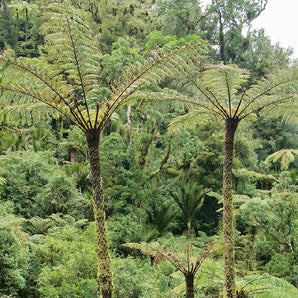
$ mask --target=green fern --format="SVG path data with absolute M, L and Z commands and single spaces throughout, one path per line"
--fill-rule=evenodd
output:
M 292 149 L 283 149 L 270 155 L 266 158 L 265 163 L 266 164 L 274 163 L 280 160 L 282 166 L 284 166 L 288 167 L 290 163 L 294 161 L 295 160 L 295 156 L 293 155 L 298 155 L 298 150 Z

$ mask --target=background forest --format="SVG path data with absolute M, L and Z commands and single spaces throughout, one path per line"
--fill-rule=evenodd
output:
M 155 95 L 172 98 L 185 87 L 168 76 L 137 95 L 129 104 L 119 106 L 106 122 L 101 134 L 100 149 L 101 167 L 114 287 L 113 297 L 185 297 L 185 275 L 179 264 L 186 264 L 185 268 L 200 262 L 194 281 L 194 297 L 217 297 L 223 294 L 223 276 L 222 261 L 223 247 L 222 198 L 225 122 L 213 116 L 179 125 L 174 119 L 182 119 L 189 111 L 185 103 L 169 100 L 156 100 Z M 83 131 L 63 116 L 40 109 L 38 104 L 34 111 L 24 108 L 0 111 L 0 297 L 97 297 L 100 293 L 97 277 L 97 258 L 88 145 Z M 100 53 L 98 61 L 101 87 L 96 92 L 98 98 L 109 98 L 117 81 L 128 64 L 142 63 L 151 51 L 159 47 L 165 51 L 205 40 L 206 65 L 231 65 L 250 71 L 244 87 L 248 89 L 262 78 L 281 69 L 288 69 L 298 63 L 292 59 L 292 50 L 272 43 L 264 30 L 243 32 L 243 27 L 259 16 L 266 7 L 267 1 L 230 0 L 214 1 L 204 8 L 199 1 L 187 0 L 100 1 L 72 0 L 71 5 L 79 11 L 89 25 L 93 41 Z M 236 132 L 233 173 L 233 188 L 235 239 L 236 284 L 237 297 L 298 297 L 297 205 L 298 127 L 290 114 L 276 115 L 274 108 L 268 115 L 262 116 L 258 113 L 241 124 Z M 0 11 L 0 52 L 13 49 L 16 57 L 38 58 L 54 63 L 59 53 L 53 52 L 46 39 L 44 8 L 50 1 L 45 0 L 23 1 L 3 0 Z M 1 109 L 5 104 L 5 94 L 0 94 Z M 289 107 L 295 115 L 297 106 Z M 206 247 L 213 238 L 213 247 Z

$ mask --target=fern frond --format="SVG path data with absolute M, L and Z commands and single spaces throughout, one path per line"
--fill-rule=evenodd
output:
M 39 60 L 20 57 L 15 59 L 11 56 L 9 52 L 4 52 L 2 56 L 0 56 L 0 61 L 2 68 L 0 86 L 2 90 L 1 101 L 2 112 L 5 113 L 10 110 L 18 110 L 18 105 L 20 111 L 24 109 L 28 111 L 30 106 L 33 108 L 37 107 L 36 102 L 43 102 L 42 108 L 46 105 L 73 121 L 79 124 L 77 120 L 71 112 L 71 103 L 73 88 L 62 79 L 62 75 L 58 72 L 53 70 L 53 65 L 48 65 Z M 26 117 L 26 113 L 22 115 Z
M 101 129 L 110 115 L 114 112 L 117 107 L 125 103 L 132 98 L 132 94 L 140 87 L 156 83 L 166 76 L 176 76 L 181 71 L 187 72 L 190 71 L 193 65 L 192 57 L 199 57 L 199 49 L 188 45 L 187 46 L 164 52 L 161 48 L 151 52 L 151 56 L 142 63 L 137 62 L 135 66 L 129 65 L 123 72 L 118 82 L 112 87 L 111 102 L 112 103 L 106 116 L 104 117 L 99 125 L 99 129 Z
M 274 163 L 278 161 L 279 160 L 281 161 L 281 165 L 287 166 L 288 167 L 290 163 L 294 161 L 295 160 L 295 156 L 293 155 L 298 155 L 298 150 L 292 149 L 283 149 L 281 150 L 276 152 L 268 156 L 265 161 L 265 164 L 269 164 L 272 162 Z
M 242 168 L 243 169 L 234 170 L 232 171 L 234 176 L 244 178 L 248 178 L 254 180 L 260 180 L 265 179 L 273 181 L 277 181 L 277 178 L 271 175 L 263 174 L 258 172 L 252 171 Z
M 24 124 L 26 123 L 30 125 L 39 121 L 44 121 L 47 119 L 53 119 L 58 118 L 59 113 L 55 110 L 50 108 L 45 104 L 41 102 L 29 102 L 22 104 L 5 106 L 1 105 L 0 116 L 0 122 L 4 122 L 9 125 L 9 124 L 13 125 L 21 123 Z
M 209 93 L 213 94 L 217 99 L 219 104 L 227 110 L 230 118 L 235 111 L 238 105 L 239 99 L 239 91 L 242 90 L 242 84 L 246 82 L 249 77 L 248 75 L 248 71 L 243 69 L 238 68 L 236 65 L 213 65 L 208 67 L 208 68 L 203 74 L 202 79 L 204 83 L 205 88 L 208 88 Z
M 288 102 L 297 103 L 298 77 L 298 67 L 293 68 L 279 71 L 267 77 L 260 81 L 255 85 L 247 91 L 243 98 L 243 106 L 238 116 L 242 119 L 254 112 L 261 110 L 265 108 L 273 105 L 275 106 L 282 103 L 286 104 Z
M 199 125 L 207 123 L 210 118 L 210 112 L 205 110 L 191 110 L 186 114 L 182 116 L 177 117 L 171 121 L 171 122 L 168 128 L 168 132 L 171 134 L 175 134 L 179 132 L 182 129 L 195 129 L 197 125 Z
M 82 17 L 82 12 L 70 5 L 67 0 L 60 3 L 53 3 L 48 6 L 47 11 L 44 15 L 46 21 L 41 28 L 42 32 L 47 34 L 45 39 L 49 50 L 53 50 L 58 51 L 59 55 L 58 62 L 62 67 L 64 72 L 67 76 L 67 80 L 71 81 L 75 89 L 77 94 L 83 98 L 82 108 L 87 111 L 87 120 L 85 124 L 92 128 L 89 110 L 89 106 L 93 101 L 94 105 L 97 99 L 94 95 L 94 88 L 98 83 L 98 76 L 100 68 L 99 60 L 101 56 L 100 52 L 93 40 L 90 29 L 87 22 Z
M 274 101 L 279 103 L 278 105 L 274 107 L 274 109 L 271 108 L 272 102 L 267 106 L 262 108 L 261 112 L 262 116 L 265 116 L 271 118 L 276 118 L 281 117 L 283 122 L 288 124 L 293 123 L 297 123 L 298 113 L 298 108 L 297 95 L 290 95 L 284 96 L 278 101 Z

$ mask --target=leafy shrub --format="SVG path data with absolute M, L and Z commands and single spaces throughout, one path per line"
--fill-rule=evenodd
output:
M 21 231 L 19 223 L 21 221 L 11 215 L 4 216 L 0 220 L 0 295 L 21 296 L 22 291 L 26 286 L 26 279 L 28 275 L 29 257 L 29 249 L 28 244 L 24 235 Z
M 43 243 L 34 245 L 34 251 L 36 256 L 43 267 L 38 279 L 39 290 L 42 296 L 47 297 L 96 297 L 98 294 L 98 285 L 96 276 L 97 272 L 97 256 L 95 246 L 95 237 L 92 225 L 83 232 L 75 227 L 75 223 L 60 227 L 55 227 L 50 229 Z
M 34 216 L 44 217 L 53 213 L 60 212 L 71 214 L 81 217 L 85 214 L 81 214 L 83 209 L 77 207 L 90 205 L 89 200 L 85 199 L 78 191 L 75 186 L 75 182 L 64 173 L 63 169 L 58 166 L 55 159 L 51 157 L 48 152 L 41 152 L 37 153 L 31 152 L 15 152 L 4 156 L 0 159 L 0 175 L 6 178 L 6 184 L 2 185 L 0 189 L 0 200 L 13 202 L 14 206 L 14 213 L 22 216 L 26 218 L 30 218 Z
M 119 258 L 113 260 L 114 284 L 115 285 L 114 292 L 115 297 L 130 297 L 135 298 L 144 297 L 171 297 L 168 295 L 171 289 L 168 285 L 169 281 L 169 277 L 164 275 L 153 267 L 151 267 L 149 259 L 142 260 L 129 257 L 125 259 Z
M 264 267 L 267 272 L 274 276 L 282 278 L 289 282 L 294 284 L 297 288 L 298 284 L 298 267 L 295 263 L 295 252 L 293 252 L 286 255 L 278 254 L 276 254 L 272 256 L 270 261 Z

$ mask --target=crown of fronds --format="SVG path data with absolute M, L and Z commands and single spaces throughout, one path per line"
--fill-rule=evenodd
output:
M 185 252 L 185 258 L 178 257 L 175 253 L 160 248 L 158 243 L 154 243 L 150 244 L 146 243 L 126 243 L 121 245 L 120 248 L 127 249 L 133 252 L 139 252 L 143 255 L 158 259 L 157 264 L 161 260 L 167 260 L 171 262 L 178 270 L 184 274 L 193 273 L 191 274 L 196 274 L 196 273 L 202 264 L 205 259 L 209 256 L 209 254 L 213 252 L 213 247 L 215 243 L 213 239 L 206 243 L 202 249 L 202 252 L 193 260 L 191 260 L 191 256 L 192 249 L 191 245 L 187 244 Z
M 153 52 L 147 60 L 130 65 L 124 70 L 118 81 L 114 84 L 109 98 L 100 98 L 98 90 L 102 87 L 99 84 L 100 67 L 99 60 L 101 54 L 93 40 L 88 23 L 83 17 L 83 13 L 79 10 L 72 7 L 66 0 L 62 2 L 50 4 L 46 9 L 43 15 L 45 22 L 41 28 L 42 33 L 47 34 L 45 38 L 45 50 L 51 54 L 37 59 L 20 57 L 15 59 L 12 52 L 6 51 L 0 58 L 0 62 L 2 71 L 1 82 L 2 93 L 1 98 L 1 118 L 8 117 L 8 113 L 11 120 L 28 116 L 35 117 L 43 114 L 47 116 L 54 116 L 58 113 L 70 119 L 85 132 L 92 130 L 101 130 L 116 108 L 127 101 L 135 90 L 141 86 L 154 83 L 166 76 L 176 76 L 181 73 L 188 73 L 193 66 L 191 57 L 199 55 L 195 47 L 187 46 L 181 49 L 170 50 L 166 53 L 160 49 Z
M 201 72 L 195 64 L 195 68 L 189 73 L 180 73 L 181 80 L 175 84 L 185 94 L 176 99 L 185 103 L 189 110 L 188 114 L 174 119 L 170 126 L 169 130 L 173 132 L 183 127 L 192 127 L 208 120 L 210 113 L 218 116 L 223 119 L 235 118 L 241 120 L 257 112 L 269 113 L 272 115 L 282 115 L 285 120 L 293 119 L 297 118 L 297 106 L 298 68 L 294 67 L 289 69 L 277 71 L 273 74 L 262 80 L 247 90 L 244 86 L 248 84 L 249 75 L 247 70 L 241 69 L 234 65 L 209 65 L 206 70 Z

